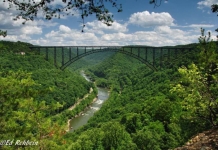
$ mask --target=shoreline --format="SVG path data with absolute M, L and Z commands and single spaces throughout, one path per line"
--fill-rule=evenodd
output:
M 85 94 L 83 98 L 79 99 L 78 100 L 75 104 L 69 107 L 68 110 L 73 110 L 78 104 L 79 106 L 79 104 L 82 100 L 86 98 L 93 92 L 93 88 L 91 86 L 89 93 Z
M 67 128 L 66 132 L 69 132 L 71 128 L 70 125 L 70 121 L 73 119 L 78 117 L 82 115 L 87 108 L 91 106 L 90 105 L 94 103 L 96 101 L 97 101 L 98 98 L 96 96 L 91 103 L 88 105 L 90 106 L 88 106 L 82 111 L 81 112 L 70 119 L 68 119 L 67 124 Z M 75 107 L 74 106 L 74 108 L 75 108 Z M 71 110 L 72 110 L 72 109 L 71 108 Z
M 67 128 L 66 132 L 69 132 L 74 128 L 70 126 L 70 124 L 71 120 L 80 116 L 83 115 L 85 110 L 89 108 L 90 108 L 92 104 L 98 100 L 98 92 L 96 96 L 88 106 L 84 108 L 84 110 L 83 110 L 73 117 L 67 120 Z M 93 92 L 93 88 L 91 86 L 89 93 L 88 93 L 82 98 L 77 101 L 77 103 L 76 103 L 72 106 L 68 108 L 68 110 L 72 110 L 76 108 L 77 104 L 78 106 L 80 102 L 87 97 Z M 97 87 L 95 82 L 91 82 L 93 83 L 94 83 L 94 87 L 98 88 L 98 85 Z M 106 90 L 108 91 L 108 95 L 110 95 L 110 90 Z M 84 72 L 85 71 L 82 71 L 85 76 L 86 76 Z M 90 82 L 92 81 L 88 80 Z M 103 88 L 105 88 L 104 86 Z

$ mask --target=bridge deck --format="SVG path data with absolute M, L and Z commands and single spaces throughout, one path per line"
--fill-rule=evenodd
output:
M 64 69 L 71 64 L 81 58 L 88 55 L 99 52 L 104 52 L 108 51 L 115 52 L 119 52 L 130 56 L 135 58 L 144 63 L 149 67 L 154 70 L 157 70 L 157 68 L 161 67 L 165 64 L 164 63 L 174 60 L 172 59 L 176 59 L 181 55 L 191 51 L 194 48 L 176 47 L 157 47 L 137 46 L 31 46 L 30 48 L 33 50 L 38 50 L 40 54 L 45 54 L 45 58 L 46 60 L 53 59 L 54 63 L 55 66 L 63 70 Z M 59 66 L 58 64 L 58 60 L 62 62 Z

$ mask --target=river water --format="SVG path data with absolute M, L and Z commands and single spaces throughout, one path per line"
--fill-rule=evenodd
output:
M 75 118 L 73 118 L 70 122 L 70 132 L 79 128 L 87 123 L 89 119 L 93 116 L 96 111 L 99 110 L 104 102 L 105 101 L 108 99 L 109 95 L 109 93 L 107 89 L 97 87 L 98 93 L 98 97 L 96 101 L 90 105 L 90 107 L 83 111 L 85 112 L 81 113 L 83 114 L 79 116 Z M 83 71 L 81 71 L 81 75 L 89 82 L 91 82 L 91 80 L 85 75 Z

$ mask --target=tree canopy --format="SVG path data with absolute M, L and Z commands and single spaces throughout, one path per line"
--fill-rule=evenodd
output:
M 198 47 L 200 50 L 198 65 L 193 63 L 187 67 L 184 66 L 178 69 L 181 75 L 180 83 L 175 86 L 171 91 L 176 92 L 183 100 L 181 104 L 186 113 L 186 116 L 191 119 L 199 118 L 204 120 L 210 123 L 214 127 L 218 126 L 217 110 L 218 106 L 217 92 L 218 86 L 217 87 L 218 79 L 218 64 L 217 57 L 218 59 L 217 50 L 217 46 L 215 42 L 210 40 L 211 35 L 209 31 L 208 36 L 205 36 L 204 32 L 205 30 L 201 28 L 201 35 L 199 39 L 200 46 Z

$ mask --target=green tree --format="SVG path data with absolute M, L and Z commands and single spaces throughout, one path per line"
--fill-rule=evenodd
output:
M 0 30 L 0 36 L 6 37 L 5 36 L 7 35 L 7 31 L 4 31 Z
M 137 133 L 133 134 L 133 140 L 137 145 L 138 149 L 143 150 L 159 150 L 163 149 L 161 148 L 163 144 L 162 137 L 165 133 L 163 124 L 159 122 L 150 122 L 148 126 L 145 126 L 141 131 L 140 129 Z
M 101 129 L 97 128 L 98 129 L 94 129 L 88 130 L 82 133 L 79 137 L 76 142 L 74 142 L 70 145 L 69 149 L 76 150 L 82 149 L 85 150 L 104 150 L 104 148 L 102 144 L 102 140 L 104 133 Z
M 132 141 L 130 135 L 125 131 L 124 126 L 121 125 L 117 122 L 108 122 L 102 126 L 102 130 L 104 131 L 104 136 L 102 140 L 102 143 L 104 147 L 104 149 L 108 150 L 117 149 L 121 150 L 124 149 L 135 149 L 136 145 L 132 143 Z
M 218 4 L 213 4 L 211 7 L 212 12 L 214 13 L 218 13 Z M 218 28 L 214 31 L 217 31 L 218 33 Z M 218 36 L 217 37 L 218 39 Z
M 186 117 L 193 121 L 197 118 L 199 119 L 203 119 L 210 123 L 214 127 L 218 125 L 218 68 L 218 58 L 216 42 L 210 41 L 210 32 L 207 37 L 204 34 L 204 29 L 200 29 L 202 34 L 199 39 L 200 44 L 199 45 L 200 52 L 199 57 L 199 63 L 197 64 L 193 63 L 187 67 L 182 67 L 178 70 L 181 75 L 180 82 L 176 86 L 171 89 L 171 92 L 176 92 L 183 100 L 181 101 Z
M 60 148 L 64 141 L 60 138 L 64 133 L 63 127 L 59 126 L 59 125 L 52 122 L 49 118 L 45 117 L 45 112 L 49 109 L 56 109 L 62 106 L 59 104 L 53 105 L 53 107 L 46 106 L 44 101 L 39 102 L 34 100 L 34 97 L 39 94 L 44 94 L 49 90 L 40 91 L 36 90 L 38 85 L 31 78 L 31 74 L 22 71 L 14 72 L 10 71 L 8 72 L 0 73 L 0 119 L 0 140 L 9 139 L 14 139 L 14 143 L 12 146 L 4 146 L 4 149 L 16 149 L 20 148 L 25 147 L 24 145 L 16 145 L 15 143 L 17 140 L 24 141 L 22 140 L 37 142 L 36 146 L 27 146 L 26 145 L 26 149 L 44 149 L 48 147 L 55 149 Z

